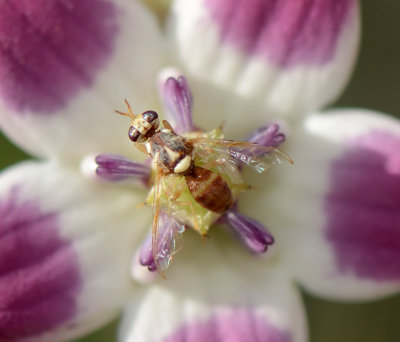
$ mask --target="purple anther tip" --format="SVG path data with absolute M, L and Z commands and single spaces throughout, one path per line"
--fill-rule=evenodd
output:
M 254 253 L 260 254 L 266 252 L 268 248 L 268 246 L 274 244 L 274 238 L 261 223 L 244 215 L 239 213 L 234 209 L 227 212 L 224 216 L 224 220 L 228 225 L 235 233 L 248 249 Z
M 150 176 L 151 170 L 149 166 L 129 160 L 122 155 L 114 154 L 101 154 L 95 157 L 96 169 L 96 176 L 108 181 L 120 181 L 133 178 L 138 179 L 146 183 Z
M 189 132 L 194 130 L 192 119 L 192 95 L 187 80 L 182 75 L 177 78 L 169 77 L 165 82 L 161 90 L 161 95 L 166 108 L 167 119 L 170 120 L 173 125 L 175 130 L 180 133 Z
M 153 237 L 150 233 L 143 242 L 139 251 L 139 263 L 143 266 L 147 266 L 150 271 L 155 271 L 159 268 L 164 271 L 168 268 L 173 255 L 179 250 L 182 233 L 184 232 L 185 226 L 178 221 L 172 216 L 168 215 L 166 211 L 161 208 L 158 219 L 158 227 L 155 244 L 156 251 L 153 250 Z
M 152 263 L 148 265 L 147 266 L 149 271 L 151 272 L 155 272 L 157 271 L 157 267 L 154 261 L 153 263 Z
M 153 263 L 155 267 L 152 246 L 152 238 L 151 234 L 149 234 L 141 245 L 139 253 L 139 261 L 142 266 L 147 266 L 149 267 L 153 265 Z
M 285 135 L 279 131 L 280 128 L 278 124 L 274 123 L 262 127 L 256 130 L 245 140 L 255 143 L 259 145 L 266 146 L 276 147 L 285 141 Z

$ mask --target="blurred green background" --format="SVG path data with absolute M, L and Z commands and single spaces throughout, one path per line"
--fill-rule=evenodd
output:
M 341 97 L 333 106 L 338 107 L 355 107 L 368 108 L 388 113 L 400 118 L 400 0 L 370 0 L 362 2 L 362 11 L 363 29 L 361 49 L 357 65 L 349 86 Z M 303 292 L 309 321 L 311 342 L 400 342 L 400 295 L 374 302 L 358 304 L 331 302 L 313 297 Z M 28 157 L 23 153 L 14 146 L 0 133 L 0 169 Z M 117 324 L 115 322 L 101 330 L 83 339 L 77 340 L 81 342 L 94 342 L 115 341 Z

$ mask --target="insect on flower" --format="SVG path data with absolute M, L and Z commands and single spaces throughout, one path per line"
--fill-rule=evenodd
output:
M 210 226 L 223 214 L 231 208 L 240 192 L 249 188 L 244 182 L 241 175 L 242 166 L 248 166 L 260 173 L 266 170 L 274 163 L 279 163 L 283 160 L 292 161 L 287 155 L 275 147 L 259 145 L 251 142 L 237 141 L 223 139 L 221 127 L 209 132 L 193 132 L 187 136 L 178 135 L 165 119 L 162 123 L 164 128 L 159 128 L 160 124 L 158 114 L 154 111 L 147 111 L 139 115 L 134 114 L 128 102 L 125 100 L 129 112 L 115 111 L 132 119 L 128 134 L 130 139 L 139 150 L 151 156 L 153 164 L 152 190 L 146 202 L 153 205 L 152 242 L 152 251 L 155 265 L 159 273 L 163 276 L 163 271 L 167 269 L 173 254 L 179 249 L 179 242 L 186 226 L 190 226 L 205 237 Z

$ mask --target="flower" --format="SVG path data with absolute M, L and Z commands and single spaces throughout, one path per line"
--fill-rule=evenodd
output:
M 317 114 L 311 114 L 334 99 L 344 87 L 351 70 L 358 43 L 358 6 L 355 0 L 327 1 L 323 2 L 255 0 L 240 2 L 229 0 L 176 0 L 173 4 L 165 35 L 151 15 L 140 3 L 118 0 L 22 1 L 3 1 L 0 5 L 0 123 L 4 131 L 19 145 L 44 161 L 24 162 L 5 171 L 0 178 L 0 340 L 67 340 L 91 331 L 115 316 L 132 295 L 120 332 L 120 341 L 200 341 L 206 338 L 210 341 L 261 341 L 261 335 L 271 341 L 307 341 L 307 331 L 302 304 L 295 281 L 316 295 L 349 300 L 377 298 L 399 290 L 399 167 L 400 122 L 382 114 L 361 110 L 332 110 Z M 143 238 L 151 219 L 150 210 L 136 208 L 146 197 L 145 191 L 121 185 L 92 183 L 79 172 L 79 164 L 86 155 L 93 152 L 118 153 L 139 159 L 126 136 L 125 121 L 110 114 L 126 98 L 131 99 L 137 112 L 153 109 L 161 113 L 154 82 L 160 69 L 172 63 L 182 69 L 193 89 L 195 122 L 201 127 L 212 129 L 216 122 L 226 119 L 225 135 L 236 140 L 269 121 L 286 127 L 287 141 L 283 147 L 295 160 L 295 166 L 278 168 L 256 179 L 258 189 L 240 196 L 240 211 L 264 224 L 273 233 L 276 243 L 265 259 L 258 259 L 242 250 L 229 235 L 215 228 L 206 244 L 199 243 L 198 235 L 185 233 L 185 247 L 177 256 L 167 280 L 141 285 L 132 281 L 128 273 L 132 253 Z

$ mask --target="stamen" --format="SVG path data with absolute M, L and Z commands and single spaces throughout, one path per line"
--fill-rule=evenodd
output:
M 147 267 L 150 272 L 157 271 L 158 266 L 162 268 L 159 271 L 165 270 L 168 266 L 173 256 L 181 247 L 180 245 L 181 241 L 181 236 L 185 229 L 185 226 L 177 221 L 174 217 L 169 215 L 163 210 L 161 210 L 159 216 L 159 226 L 157 235 L 154 237 L 150 234 L 146 237 L 141 246 L 138 253 L 138 258 L 140 265 Z M 156 239 L 157 248 L 156 255 L 153 251 L 153 238 Z M 154 259 L 156 256 L 157 260 Z
M 161 87 L 161 96 L 166 108 L 166 115 L 169 121 L 171 121 L 172 125 L 178 133 L 190 132 L 195 130 L 192 120 L 192 95 L 188 84 L 184 76 L 180 76 L 176 78 L 171 77 L 167 79 Z
M 261 223 L 237 212 L 236 209 L 232 209 L 225 214 L 222 219 L 222 222 L 226 222 L 240 240 L 251 252 L 259 254 L 267 251 L 269 245 L 272 245 L 274 242 L 274 238 L 266 229 Z
M 156 271 L 156 267 L 153 254 L 152 245 L 152 238 L 151 234 L 149 234 L 144 241 L 141 246 L 139 252 L 139 261 L 142 266 L 147 266 L 150 271 Z
M 138 251 L 133 257 L 131 262 L 130 273 L 132 278 L 140 283 L 146 284 L 155 281 L 158 277 L 158 273 L 157 275 L 155 264 L 149 266 L 143 265 L 140 261 L 140 251 Z
M 246 140 L 263 146 L 267 146 L 276 147 L 285 141 L 286 138 L 284 134 L 278 131 L 280 129 L 279 125 L 274 123 L 275 124 L 270 124 L 262 127 L 254 131 Z
M 81 166 L 83 173 L 92 178 L 113 182 L 136 179 L 141 181 L 147 185 L 151 172 L 151 167 L 129 160 L 122 155 L 114 154 L 101 154 L 94 156 L 89 156 L 82 161 Z

